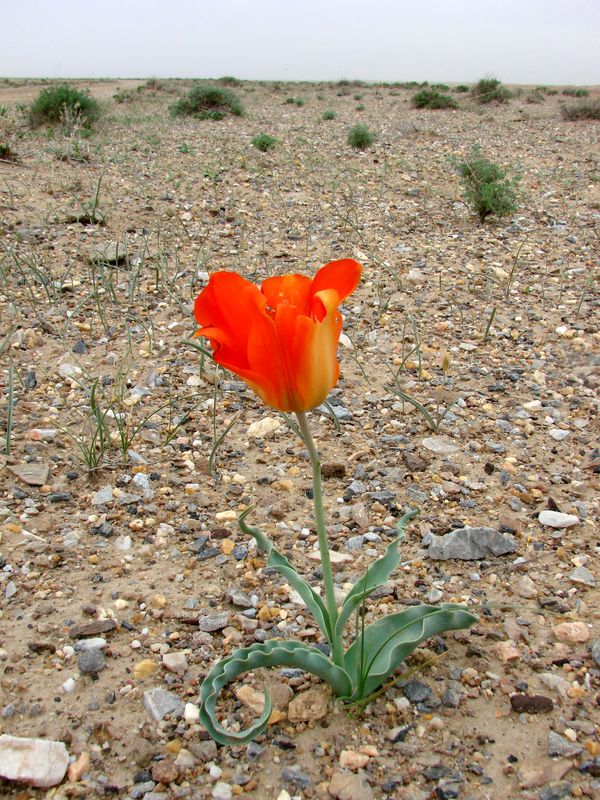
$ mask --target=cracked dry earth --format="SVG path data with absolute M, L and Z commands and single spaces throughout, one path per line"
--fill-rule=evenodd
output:
M 234 798 L 443 799 L 598 797 L 600 770 L 599 440 L 598 389 L 600 383 L 598 269 L 600 187 L 599 123 L 562 121 L 557 96 L 529 104 L 527 91 L 505 105 L 480 109 L 461 98 L 458 111 L 413 111 L 408 89 L 379 86 L 241 84 L 237 89 L 247 114 L 218 122 L 172 119 L 167 108 L 187 85 L 178 81 L 136 92 L 136 82 L 90 84 L 104 111 L 90 139 L 76 130 L 32 131 L 21 125 L 16 104 L 35 98 L 40 85 L 1 86 L 17 160 L 0 162 L 0 371 L 2 455 L 0 478 L 0 734 L 64 742 L 70 762 L 68 775 L 50 790 L 0 779 L 0 796 L 8 798 Z M 221 373 L 191 345 L 193 300 L 212 270 L 233 269 L 253 280 L 296 270 L 311 275 L 321 264 L 350 256 L 364 264 L 363 282 L 344 307 L 340 381 L 330 398 L 337 426 L 325 408 L 310 415 L 324 466 L 326 507 L 340 598 L 388 543 L 404 510 L 420 508 L 403 544 L 403 565 L 366 604 L 367 621 L 418 602 L 461 601 L 480 616 L 476 626 L 430 640 L 416 651 L 395 683 L 363 710 L 338 708 L 323 684 L 292 668 L 249 674 L 221 695 L 222 723 L 240 728 L 260 707 L 263 684 L 272 690 L 276 709 L 267 732 L 247 747 L 219 747 L 206 737 L 194 707 L 200 682 L 215 660 L 235 647 L 275 636 L 321 641 L 299 598 L 236 527 L 236 514 L 253 504 L 252 518 L 305 575 L 319 582 L 307 455 L 294 433 L 233 376 Z M 478 225 L 465 208 L 450 158 L 466 155 L 476 142 L 488 157 L 522 176 L 515 217 Z M 378 134 L 371 149 L 355 152 L 346 143 L 348 129 L 360 121 Z M 279 140 L 267 154 L 252 148 L 251 138 L 265 131 Z M 93 439 L 99 418 L 106 424 L 106 439 Z M 286 104 L 289 95 L 304 99 L 304 106 Z M 434 431 L 412 399 L 429 412 Z

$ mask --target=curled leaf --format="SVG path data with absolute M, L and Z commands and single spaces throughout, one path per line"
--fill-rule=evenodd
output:
M 259 668 L 277 666 L 288 666 L 300 668 L 317 676 L 329 684 L 336 696 L 347 697 L 352 693 L 352 685 L 349 676 L 342 668 L 335 665 L 318 649 L 300 642 L 292 641 L 269 640 L 263 643 L 256 643 L 248 647 L 235 650 L 228 656 L 215 664 L 205 679 L 200 690 L 200 720 L 212 737 L 221 744 L 242 744 L 248 742 L 264 730 L 268 723 L 272 706 L 268 693 L 265 689 L 265 707 L 260 717 L 246 729 L 238 732 L 225 729 L 216 719 L 216 702 L 222 689 L 242 673 Z
M 458 604 L 447 603 L 437 606 L 421 605 L 411 607 L 399 613 L 388 615 L 367 626 L 345 653 L 344 666 L 353 683 L 354 690 L 353 699 L 360 699 L 372 693 L 386 680 L 420 643 L 435 635 L 447 630 L 453 630 L 468 627 L 477 621 L 477 617 Z

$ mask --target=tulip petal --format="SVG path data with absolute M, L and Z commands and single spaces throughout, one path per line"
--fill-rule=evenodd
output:
M 338 294 L 338 305 L 355 290 L 360 280 L 362 268 L 359 263 L 352 259 L 343 259 L 330 262 L 318 270 L 312 282 L 310 293 L 311 299 L 318 293 L 326 289 L 334 289 Z
M 281 304 L 292 306 L 297 309 L 299 313 L 309 313 L 309 305 L 312 281 L 308 277 L 298 274 L 289 274 L 291 275 L 277 276 L 266 279 L 261 286 L 261 291 L 266 298 L 267 304 L 270 308 L 275 309 Z

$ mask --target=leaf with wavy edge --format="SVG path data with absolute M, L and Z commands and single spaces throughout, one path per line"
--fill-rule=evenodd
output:
M 238 519 L 239 526 L 244 533 L 251 536 L 256 540 L 258 546 L 268 554 L 267 566 L 274 569 L 283 574 L 290 584 L 298 593 L 315 618 L 317 623 L 331 644 L 332 640 L 332 630 L 330 617 L 324 602 L 315 590 L 305 581 L 301 578 L 285 556 L 278 551 L 267 537 L 257 527 L 248 525 L 244 520 L 253 508 L 247 508 Z
M 422 605 L 411 607 L 399 613 L 388 615 L 366 627 L 346 652 L 344 658 L 344 666 L 353 683 L 354 691 L 352 699 L 364 698 L 380 687 L 386 679 L 410 654 L 420 643 L 441 632 L 468 627 L 477 621 L 477 617 L 458 604 L 447 603 L 439 606 Z
M 375 561 L 367 570 L 365 574 L 354 586 L 345 599 L 339 614 L 335 629 L 336 635 L 343 635 L 344 628 L 351 614 L 373 591 L 384 583 L 395 569 L 400 561 L 399 546 L 404 536 L 404 530 L 407 522 L 419 513 L 418 509 L 414 509 L 404 515 L 397 524 L 397 536 L 388 546 L 384 555 Z
M 256 643 L 248 647 L 236 649 L 228 656 L 215 664 L 205 679 L 200 690 L 200 720 L 212 737 L 221 744 L 242 744 L 248 742 L 265 729 L 268 723 L 272 706 L 268 691 L 264 691 L 265 705 L 262 715 L 251 725 L 243 731 L 237 732 L 227 731 L 216 719 L 216 703 L 221 690 L 229 683 L 242 673 L 258 668 L 276 666 L 290 666 L 302 669 L 319 677 L 330 685 L 336 696 L 345 697 L 352 693 L 352 686 L 349 676 L 342 668 L 335 665 L 317 648 L 295 641 L 269 640 L 263 643 Z

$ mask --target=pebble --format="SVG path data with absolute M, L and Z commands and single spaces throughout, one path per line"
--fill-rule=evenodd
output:
M 284 782 L 290 784 L 297 789 L 303 790 L 309 787 L 311 783 L 311 778 L 306 773 L 302 772 L 299 765 L 290 765 L 292 766 L 286 767 L 282 770 L 281 777 Z
M 352 750 L 342 750 L 339 757 L 340 767 L 355 771 L 364 768 L 370 760 L 368 755 Z
M 568 576 L 570 581 L 577 584 L 581 584 L 586 586 L 593 587 L 596 585 L 596 581 L 591 571 L 585 567 L 579 566 L 574 569 Z
M 582 752 L 583 748 L 579 745 L 551 730 L 548 735 L 548 753 L 550 756 L 571 757 L 577 755 Z
M 95 648 L 82 651 L 79 655 L 77 661 L 78 668 L 82 674 L 96 674 L 101 671 L 106 667 L 106 657 L 100 648 Z
M 600 639 L 594 641 L 591 647 L 591 655 L 593 659 L 597 666 L 600 666 Z
M 251 438 L 269 438 L 279 431 L 282 427 L 282 424 L 278 418 L 272 417 L 266 417 L 251 424 L 246 431 L 247 436 Z
M 534 582 L 528 575 L 523 575 L 514 586 L 515 593 L 521 597 L 528 599 L 532 599 L 538 597 L 538 590 Z
M 555 429 L 549 429 L 549 434 L 552 439 L 556 441 L 562 441 L 569 436 L 570 431 L 562 429 Z
M 224 782 L 220 781 L 215 784 L 212 790 L 211 796 L 216 800 L 231 800 L 233 793 L 232 786 Z
M 512 710 L 518 713 L 529 713 L 533 714 L 548 713 L 552 711 L 554 707 L 552 699 L 543 695 L 528 695 L 524 693 L 517 693 L 510 696 L 510 701 Z
M 288 709 L 288 717 L 291 722 L 301 722 L 314 721 L 322 718 L 327 715 L 329 707 L 329 693 L 320 688 L 313 688 L 301 693 L 290 702 Z
M 590 637 L 590 631 L 586 624 L 582 622 L 565 622 L 554 626 L 552 629 L 555 636 L 560 642 L 571 643 L 584 643 L 588 641 Z
M 156 721 L 161 721 L 166 715 L 177 716 L 182 716 L 184 709 L 184 704 L 178 696 L 161 688 L 155 688 L 144 692 L 143 698 L 144 706 Z
M 187 656 L 182 652 L 173 652 L 171 653 L 165 653 L 162 658 L 162 662 L 165 668 L 169 671 L 180 675 L 184 674 L 188 667 Z
M 16 737 L 3 733 L 0 737 L 0 777 L 10 781 L 15 781 L 39 788 L 47 788 L 58 785 L 63 779 L 67 771 L 69 759 L 69 755 L 64 743 L 60 741 L 31 738 Z
M 107 640 L 101 637 L 94 637 L 89 639 L 82 639 L 75 642 L 73 648 L 75 652 L 82 652 L 88 650 L 104 649 L 107 644 Z
M 209 632 L 213 632 L 221 630 L 228 625 L 229 615 L 230 614 L 226 611 L 209 614 L 200 616 L 198 620 L 198 627 L 200 631 Z
M 459 452 L 460 447 L 449 440 L 445 438 L 437 436 L 434 436 L 423 439 L 422 444 L 426 449 L 438 455 L 447 456 Z
M 577 516 L 549 510 L 543 510 L 538 517 L 538 521 L 543 525 L 558 529 L 562 529 L 574 526 L 579 524 L 581 520 Z
M 372 788 L 362 776 L 356 774 L 339 772 L 334 772 L 331 777 L 328 789 L 330 796 L 336 800 L 374 800 L 374 796 Z
M 409 701 L 413 705 L 428 701 L 432 696 L 432 690 L 428 685 L 416 679 L 412 679 L 403 686 L 404 695 Z
M 451 559 L 468 560 L 475 560 L 484 559 L 491 556 L 496 557 L 514 552 L 517 548 L 517 541 L 511 534 L 503 533 L 491 528 L 479 528 L 465 527 L 456 529 L 442 536 L 430 534 L 427 540 L 429 542 L 428 557 L 434 560 L 447 560 Z

